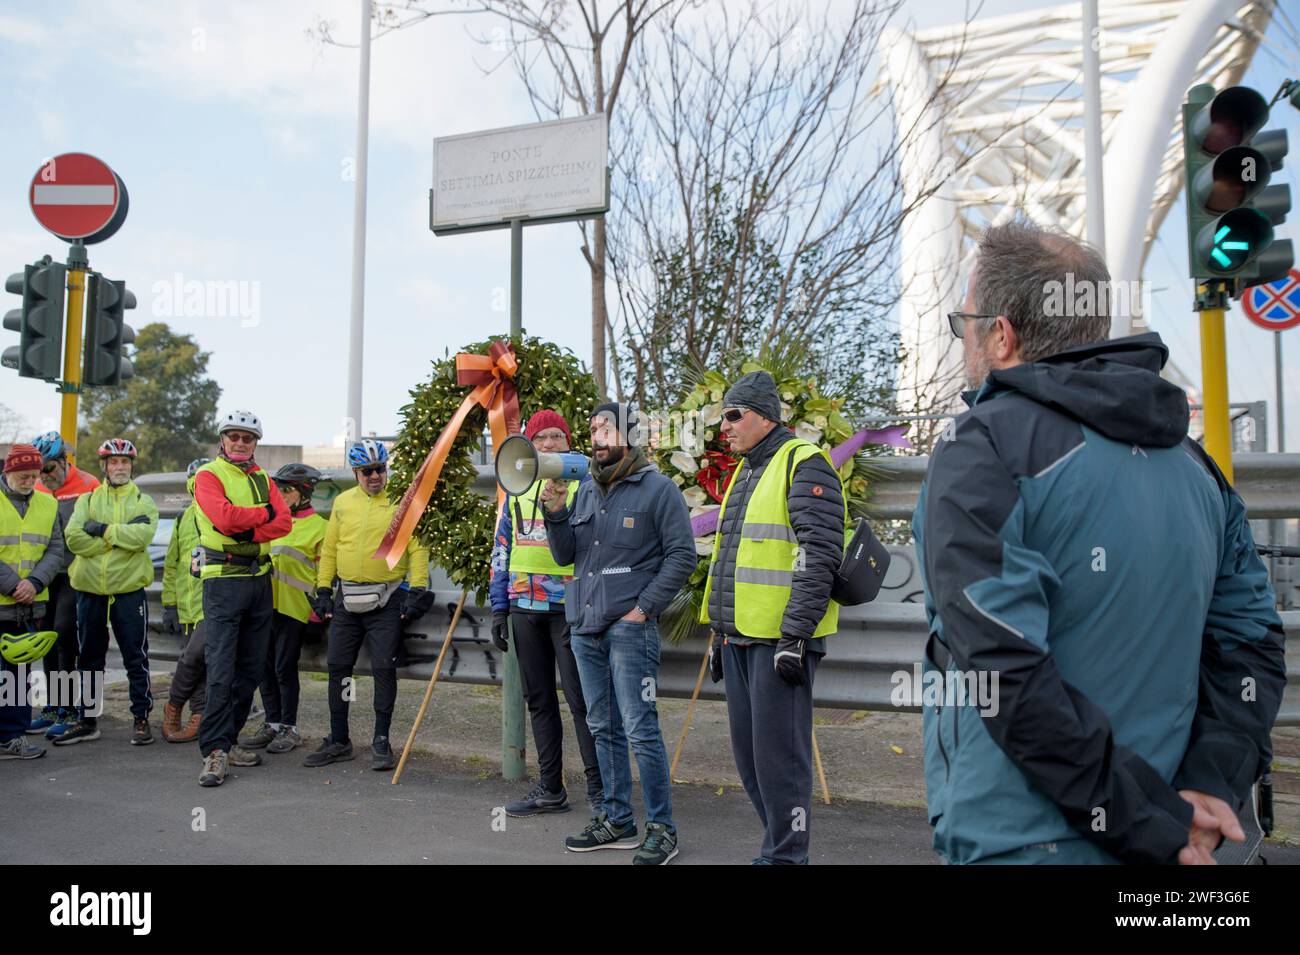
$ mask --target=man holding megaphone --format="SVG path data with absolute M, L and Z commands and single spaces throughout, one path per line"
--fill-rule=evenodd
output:
M 587 460 L 583 455 L 568 454 L 571 436 L 568 424 L 561 414 L 547 408 L 529 416 L 523 438 L 515 437 L 504 442 L 497 459 L 499 480 L 509 494 L 498 525 L 493 549 L 490 600 L 493 612 L 492 639 L 497 649 L 506 654 L 512 632 L 539 761 L 540 779 L 535 789 L 504 808 L 509 816 L 524 816 L 569 810 L 563 779 L 563 729 L 556 687 L 556 669 L 573 719 L 587 779 L 587 797 L 595 816 L 603 804 L 601 776 L 565 615 L 566 586 L 573 576 L 574 564 L 561 565 L 550 554 L 540 493 L 547 480 L 542 474 L 564 473 L 566 464 L 586 481 Z M 578 480 L 566 481 L 565 499 L 571 505 L 579 486 Z
M 656 470 L 644 454 L 627 406 L 610 402 L 596 406 L 589 421 L 593 450 L 592 477 L 570 498 L 566 485 L 550 479 L 542 490 L 548 543 L 557 562 L 575 562 L 575 575 L 566 592 L 565 606 L 603 781 L 604 808 L 581 833 L 565 840 L 570 851 L 619 848 L 636 850 L 634 864 L 666 864 L 677 855 L 677 833 L 673 820 L 668 765 L 655 703 L 660 658 L 657 619 L 693 571 L 697 562 L 688 509 L 678 486 Z M 646 813 L 645 837 L 639 840 L 630 802 L 632 781 L 628 753 L 629 743 L 637 760 Z

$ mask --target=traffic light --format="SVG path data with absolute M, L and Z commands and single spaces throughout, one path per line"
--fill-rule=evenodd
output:
M 86 320 L 82 387 L 115 386 L 134 375 L 131 361 L 124 356 L 125 346 L 134 341 L 135 331 L 124 323 L 123 312 L 136 307 L 136 298 L 121 280 L 110 280 L 97 273 L 88 273 Z
M 54 262 L 48 255 L 33 265 L 26 266 L 24 272 L 11 275 L 6 281 L 5 290 L 22 296 L 21 308 L 8 311 L 3 320 L 4 328 L 20 332 L 19 345 L 5 348 L 1 362 L 3 366 L 17 369 L 21 377 L 37 378 L 52 381 L 61 378 L 63 361 L 62 343 L 64 323 L 64 303 L 66 284 L 66 270 L 63 264 Z
M 1190 90 L 1183 112 L 1185 190 L 1187 201 L 1189 276 L 1200 281 L 1227 280 L 1236 290 L 1286 274 L 1294 260 L 1291 241 L 1275 241 L 1274 226 L 1282 223 L 1291 207 L 1290 189 L 1286 185 L 1268 186 L 1273 173 L 1280 171 L 1288 147 L 1285 130 L 1259 133 L 1269 116 L 1269 105 L 1256 90 L 1238 85 L 1216 93 L 1211 85 L 1198 85 Z

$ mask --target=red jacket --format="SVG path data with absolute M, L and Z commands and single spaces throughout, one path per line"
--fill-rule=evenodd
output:
M 199 507 L 220 533 L 230 537 L 252 529 L 254 543 L 266 542 L 286 535 L 292 527 L 292 516 L 276 484 L 269 481 L 270 503 L 276 516 L 269 520 L 265 507 L 241 507 L 233 505 L 226 496 L 221 480 L 210 471 L 201 471 L 196 475 L 194 498 Z M 255 464 L 248 469 L 250 473 L 262 469 Z
M 57 491 L 51 492 L 39 480 L 35 486 L 38 491 L 53 495 L 60 501 L 74 499 L 85 493 L 92 491 L 99 486 L 100 481 L 92 475 L 70 464 L 65 477 L 65 481 Z

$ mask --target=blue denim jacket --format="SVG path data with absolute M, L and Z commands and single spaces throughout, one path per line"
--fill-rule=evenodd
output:
M 574 633 L 595 635 L 639 605 L 649 618 L 656 619 L 691 575 L 698 562 L 693 539 L 688 508 L 678 486 L 650 465 L 615 482 L 607 491 L 593 480 L 580 486 L 571 508 L 546 514 L 547 536 L 553 557 L 561 564 L 575 563 L 575 576 L 567 585 L 565 607 L 567 619 Z

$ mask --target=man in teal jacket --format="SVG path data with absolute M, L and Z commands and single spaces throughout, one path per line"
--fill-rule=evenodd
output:
M 1285 681 L 1283 634 L 1272 590 L 1254 544 L 1241 500 L 1200 446 L 1188 438 L 1188 397 L 1159 375 L 1168 351 L 1154 333 L 1107 341 L 1108 313 L 1087 303 L 1108 302 L 1109 276 L 1100 255 L 1071 238 L 1017 221 L 985 232 L 964 310 L 949 317 L 954 332 L 963 342 L 971 408 L 937 439 L 913 524 L 924 579 L 930 631 L 922 691 L 928 809 L 939 854 L 955 863 L 1207 863 L 1222 838 L 1242 838 L 1236 814 L 1271 760 L 1270 735 Z M 1062 287 L 1090 296 L 1062 303 Z

